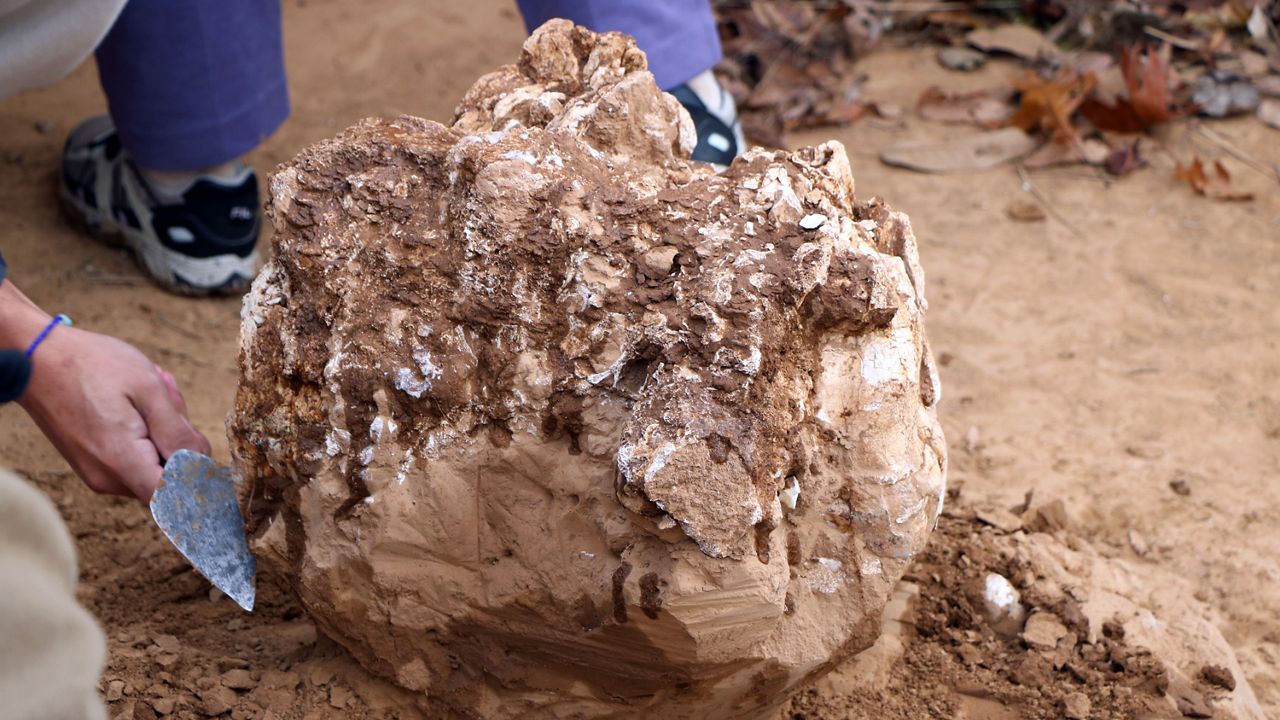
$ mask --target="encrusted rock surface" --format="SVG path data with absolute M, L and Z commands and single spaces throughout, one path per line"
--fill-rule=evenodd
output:
M 768 713 L 800 686 L 874 641 L 886 597 L 936 522 L 945 483 L 945 444 L 935 417 L 939 386 L 924 332 L 924 281 L 908 219 L 876 200 L 857 200 L 845 150 L 836 142 L 791 153 L 754 150 L 721 174 L 686 160 L 695 138 L 687 113 L 656 87 L 631 39 L 552 21 L 528 39 L 519 63 L 481 78 L 464 98 L 451 128 L 414 117 L 366 121 L 306 150 L 277 172 L 270 187 L 275 253 L 245 301 L 240 386 L 229 429 L 239 469 L 250 482 L 245 507 L 256 552 L 287 575 L 315 622 L 368 668 L 422 694 L 437 715 L 487 718 L 550 717 L 745 718 Z

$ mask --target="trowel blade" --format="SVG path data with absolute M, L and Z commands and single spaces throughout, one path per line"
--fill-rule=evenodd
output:
M 250 612 L 254 606 L 256 563 L 248 547 L 244 523 L 237 503 L 234 478 L 231 469 L 218 466 L 214 460 L 197 452 L 180 450 L 167 460 L 163 471 L 162 482 L 149 503 L 154 520 L 167 537 L 198 571 L 245 610 Z

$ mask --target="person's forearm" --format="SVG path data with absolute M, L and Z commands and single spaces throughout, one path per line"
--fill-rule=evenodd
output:
M 25 349 L 52 318 L 20 292 L 10 280 L 6 279 L 0 282 L 0 348 Z

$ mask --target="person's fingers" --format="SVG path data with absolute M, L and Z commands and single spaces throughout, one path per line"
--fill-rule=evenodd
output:
M 188 449 L 207 454 L 211 454 L 211 447 L 207 439 L 193 427 L 171 396 L 171 392 L 162 378 L 155 378 L 155 382 L 146 382 L 132 394 L 131 399 L 146 424 L 149 437 L 162 459 L 167 459 L 181 449 Z
M 190 448 L 207 456 L 212 455 L 213 450 L 210 442 L 205 435 L 196 429 L 188 419 L 188 427 L 194 436 L 195 447 Z
M 86 468 L 82 463 L 75 461 L 75 456 L 64 452 L 64 456 L 67 457 L 76 473 L 90 489 L 99 494 L 132 497 L 136 495 L 133 489 L 122 482 L 122 476 L 112 468 L 93 463 Z
M 114 453 L 125 449 L 121 443 L 111 443 L 104 448 L 112 454 L 108 456 L 93 445 L 84 444 L 85 438 L 73 436 L 65 432 L 62 426 L 53 421 L 50 417 L 62 417 L 63 413 L 48 414 L 37 410 L 31 414 L 36 423 L 49 440 L 87 486 L 96 493 L 108 495 L 131 496 L 135 495 L 132 489 L 122 482 L 123 477 L 113 465 L 118 464 Z M 83 422 L 76 427 L 85 427 Z
M 105 476 L 96 478 L 91 475 L 82 473 L 80 474 L 86 478 L 84 482 L 87 487 L 94 492 L 103 495 L 108 495 L 126 497 L 137 497 L 137 492 L 133 489 L 128 487 L 114 478 Z
M 189 413 L 184 397 L 181 392 L 173 375 L 159 365 L 154 365 L 164 383 L 171 400 L 182 415 L 187 416 Z
M 162 472 L 160 457 L 154 444 L 145 438 L 140 438 L 123 443 L 109 458 L 110 471 L 126 488 L 126 493 L 113 493 L 131 495 L 144 502 L 148 502 L 160 483 Z
M 191 430 L 198 439 L 199 444 L 195 447 L 189 448 L 207 455 L 213 454 L 211 445 L 205 436 L 196 429 L 189 419 L 189 413 L 185 399 L 173 375 L 166 370 L 157 366 L 159 372 L 171 399 Z

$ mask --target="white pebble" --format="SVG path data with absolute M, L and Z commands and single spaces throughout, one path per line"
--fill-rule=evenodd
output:
M 789 510 L 795 510 L 798 498 L 800 494 L 800 488 L 796 479 L 797 478 L 791 477 L 788 484 L 778 495 L 783 506 Z
M 1025 611 L 1020 602 L 1020 595 L 1007 578 L 995 573 L 990 573 L 985 577 L 984 588 L 984 604 L 990 625 L 1000 634 L 1011 636 L 1021 632 Z
M 800 227 L 807 230 L 814 230 L 821 226 L 826 222 L 827 218 L 824 214 L 810 214 L 803 217 L 799 222 Z

